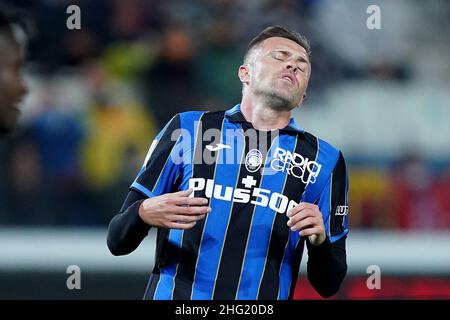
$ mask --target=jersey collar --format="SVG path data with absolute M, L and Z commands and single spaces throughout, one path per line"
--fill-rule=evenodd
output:
M 240 104 L 236 104 L 233 108 L 226 110 L 225 115 L 229 120 L 236 122 L 246 122 L 248 123 L 246 119 L 244 117 L 241 111 Z M 284 130 L 303 133 L 305 131 L 304 130 L 300 128 L 292 116 L 289 123 L 285 128 L 281 129 Z

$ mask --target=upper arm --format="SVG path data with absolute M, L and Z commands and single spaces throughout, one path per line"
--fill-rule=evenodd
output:
M 343 237 L 348 233 L 348 186 L 349 188 L 348 178 L 345 161 L 341 152 L 339 152 L 338 158 L 329 179 L 319 197 L 318 205 L 323 215 L 326 233 L 330 240 L 331 243 Z
M 160 195 L 172 191 L 172 187 L 180 173 L 181 169 L 182 157 L 180 118 L 179 114 L 172 118 L 168 124 L 162 129 L 153 141 L 150 147 L 142 167 L 133 183 L 132 182 L 131 188 L 139 191 L 149 197 Z

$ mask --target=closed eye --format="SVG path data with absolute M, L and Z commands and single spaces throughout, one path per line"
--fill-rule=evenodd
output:
M 278 51 L 274 52 L 271 56 L 275 59 L 281 61 L 285 61 L 287 54 L 286 52 L 281 51 Z
M 274 59 L 280 61 L 286 61 L 291 58 L 292 54 L 290 52 L 282 50 L 278 50 L 273 52 L 269 55 Z M 298 62 L 298 70 L 299 70 L 303 73 L 307 72 L 308 67 L 308 63 L 306 59 L 302 57 L 299 57 L 294 61 Z

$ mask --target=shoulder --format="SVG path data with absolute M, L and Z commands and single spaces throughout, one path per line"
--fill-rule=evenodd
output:
M 306 143 L 310 145 L 316 149 L 316 156 L 317 162 L 326 164 L 326 166 L 332 168 L 335 166 L 339 159 L 343 157 L 341 150 L 327 141 L 316 136 L 309 132 L 305 131 L 301 133 L 304 137 Z
M 182 127 L 190 126 L 194 125 L 195 126 L 201 121 L 205 125 L 211 125 L 215 124 L 219 122 L 221 123 L 224 118 L 225 114 L 225 110 L 219 111 L 211 111 L 204 110 L 200 111 L 189 111 L 180 113 L 175 116 L 178 117 Z
M 166 128 L 170 127 L 177 128 L 186 128 L 190 127 L 198 121 L 200 120 L 203 114 L 207 113 L 207 111 L 185 111 L 187 112 L 183 112 L 175 114 L 166 125 Z
M 193 121 L 198 120 L 206 113 L 208 113 L 208 111 L 194 110 L 192 111 L 188 111 L 179 113 L 175 116 L 177 116 L 181 119 L 179 120 L 188 121 Z

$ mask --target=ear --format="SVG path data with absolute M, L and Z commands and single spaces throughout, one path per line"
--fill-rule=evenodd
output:
M 248 84 L 250 79 L 249 72 L 249 67 L 246 65 L 241 65 L 238 70 L 238 76 L 242 84 Z

